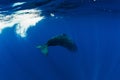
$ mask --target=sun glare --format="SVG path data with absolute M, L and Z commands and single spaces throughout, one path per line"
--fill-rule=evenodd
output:
M 17 2 L 13 4 L 12 7 L 18 6 L 26 3 L 27 2 Z
M 2 32 L 2 30 L 9 27 L 14 27 L 12 26 L 17 25 L 15 26 L 16 28 L 15 32 L 16 30 L 16 34 L 20 35 L 22 37 L 26 37 L 27 33 L 26 35 L 26 31 L 27 31 L 29 27 L 35 26 L 37 22 L 38 23 L 40 21 L 44 18 L 44 16 L 40 16 L 41 12 L 40 10 L 34 9 L 31 9 L 27 10 L 23 10 L 17 11 L 10 15 L 7 15 L 0 13 L 0 32 Z

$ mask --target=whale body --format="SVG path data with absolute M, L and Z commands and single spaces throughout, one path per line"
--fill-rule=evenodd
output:
M 48 40 L 47 43 L 43 44 L 45 45 L 40 45 L 36 47 L 39 48 L 44 55 L 48 55 L 48 47 L 51 46 L 60 46 L 65 48 L 72 52 L 76 52 L 77 51 L 77 47 L 75 43 L 65 34 L 64 33 L 59 35 L 58 35 Z

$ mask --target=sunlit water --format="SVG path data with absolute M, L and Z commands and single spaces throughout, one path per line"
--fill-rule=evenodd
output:
M 22 37 L 26 37 L 26 32 L 29 27 L 32 27 L 36 25 L 36 23 L 37 23 L 43 19 L 45 17 L 41 16 L 40 17 L 41 11 L 40 10 L 34 9 L 31 9 L 27 10 L 20 10 L 13 13 L 11 14 L 6 14 L 8 13 L 9 13 L 9 11 L 5 14 L 1 13 L 0 16 L 0 24 L 1 28 L 0 26 L 0 31 L 1 33 L 3 29 L 10 27 L 14 27 L 15 24 L 16 27 L 15 31 L 16 33 L 16 34 L 20 35 Z
M 119 1 L 115 0 L 116 1 L 110 0 L 84 0 L 76 1 L 78 0 L 70 1 L 52 0 L 39 0 L 35 1 L 23 1 L 19 2 L 11 1 L 11 5 L 7 2 L 3 3 L 0 9 L 0 45 L 0 80 L 120 80 L 120 26 L 119 21 L 120 23 L 120 14 Z M 53 47 L 49 47 L 49 53 L 47 57 L 41 54 L 40 50 L 35 46 L 43 44 L 52 37 L 53 37 L 62 33 L 65 33 L 77 44 L 78 48 L 78 52 L 74 53 L 70 52 L 64 48 L 59 46 Z

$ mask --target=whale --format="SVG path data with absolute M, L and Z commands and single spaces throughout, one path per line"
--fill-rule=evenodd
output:
M 67 34 L 63 33 L 61 34 L 60 34 L 49 39 L 46 43 L 42 45 L 38 45 L 37 48 L 39 48 L 44 55 L 48 55 L 48 47 L 53 46 L 59 46 L 63 47 L 72 52 L 76 52 L 77 50 L 77 44 L 76 46 L 75 42 L 71 41 L 73 40 L 69 38 Z

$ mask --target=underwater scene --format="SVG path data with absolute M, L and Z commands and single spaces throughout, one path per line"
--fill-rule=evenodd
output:
M 120 80 L 120 0 L 0 0 L 0 80 Z

